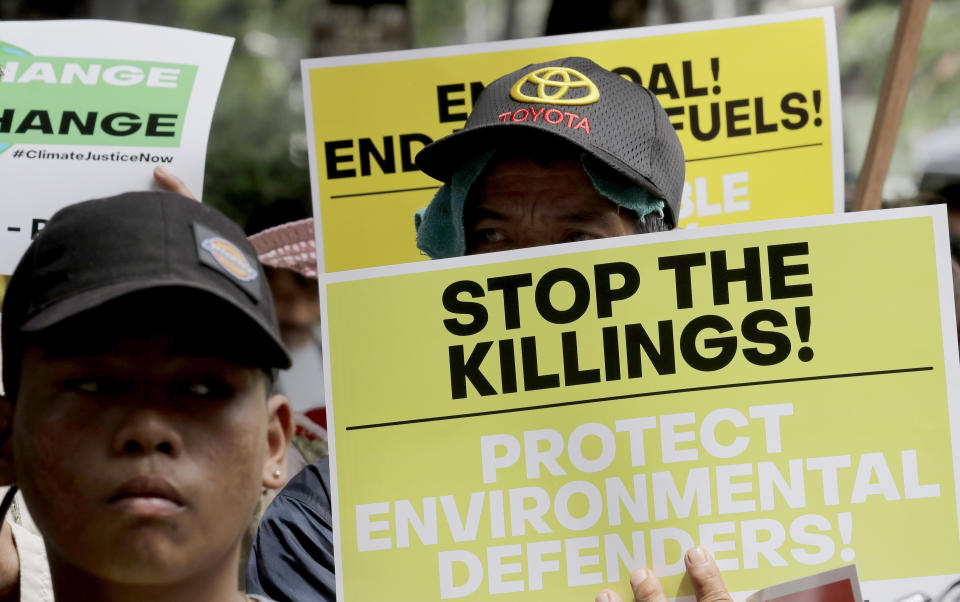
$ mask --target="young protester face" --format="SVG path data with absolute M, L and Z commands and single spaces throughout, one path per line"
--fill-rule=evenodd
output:
M 283 397 L 268 397 L 269 378 L 264 370 L 237 356 L 236 328 L 227 322 L 211 324 L 223 310 L 199 297 L 185 303 L 184 295 L 151 292 L 132 295 L 76 317 L 32 340 L 23 356 L 21 383 L 15 406 L 13 447 L 16 478 L 47 545 L 53 571 L 76 572 L 119 583 L 149 585 L 182 580 L 201 571 L 203 564 L 236 566 L 237 540 L 251 517 L 261 485 L 278 487 L 286 441 Z M 174 303 L 192 308 L 197 319 L 165 318 L 164 307 Z
M 276 488 L 283 485 L 287 447 L 293 426 L 288 400 L 269 394 L 274 369 L 290 366 L 289 357 L 281 344 L 267 284 L 257 266 L 254 251 L 240 229 L 212 209 L 170 193 L 134 193 L 70 206 L 54 215 L 18 264 L 4 299 L 2 332 L 4 384 L 12 406 L 12 431 L 0 465 L 0 477 L 18 484 L 46 544 L 56 599 L 228 600 L 241 597 L 236 588 L 241 537 L 252 515 L 261 486 Z

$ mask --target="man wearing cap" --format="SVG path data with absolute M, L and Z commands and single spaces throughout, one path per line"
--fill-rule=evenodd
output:
M 481 94 L 463 129 L 424 148 L 415 159 L 420 169 L 445 183 L 428 206 L 416 216 L 418 247 L 431 258 L 436 258 L 671 229 L 675 227 L 684 183 L 684 158 L 680 142 L 665 112 L 651 91 L 601 67 L 586 58 L 573 57 L 528 66 L 493 82 Z
M 579 56 L 530 65 L 496 80 L 482 91 L 463 129 L 425 147 L 416 158 L 417 167 L 444 183 L 427 207 L 415 215 L 417 247 L 432 259 L 674 229 L 677 223 L 685 171 L 683 149 L 665 111 L 650 91 Z M 307 467 L 285 487 L 263 517 L 248 568 L 248 587 L 280 600 L 335 599 L 335 587 L 328 459 Z M 684 558 L 698 599 L 719 602 L 730 600 L 711 554 L 695 547 Z M 643 567 L 630 575 L 636 602 L 665 602 L 667 598 L 655 576 Z M 620 602 L 616 593 L 605 589 L 596 596 L 597 602 Z
M 71 205 L 55 214 L 31 244 L 11 277 L 3 303 L 2 337 L 5 440 L 0 457 L 0 480 L 18 485 L 46 543 L 55 597 L 59 602 L 72 600 L 229 601 L 249 599 L 237 590 L 240 541 L 262 487 L 278 488 L 284 481 L 286 448 L 293 428 L 288 400 L 270 393 L 275 372 L 291 362 L 279 336 L 270 293 L 252 247 L 240 229 L 216 210 L 169 192 L 133 193 Z

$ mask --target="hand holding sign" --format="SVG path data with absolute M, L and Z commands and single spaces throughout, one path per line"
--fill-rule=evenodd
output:
M 179 177 L 159 166 L 154 168 L 153 174 L 155 181 L 161 189 L 177 193 L 193 200 L 199 200 Z
M 695 591 L 696 601 L 701 602 L 733 602 L 724 584 L 717 565 L 709 551 L 697 546 L 688 551 L 684 558 L 687 572 Z M 631 584 L 634 594 L 634 602 L 667 602 L 668 598 L 655 575 L 645 567 L 631 573 Z M 614 591 L 604 590 L 596 598 L 596 602 L 623 602 Z

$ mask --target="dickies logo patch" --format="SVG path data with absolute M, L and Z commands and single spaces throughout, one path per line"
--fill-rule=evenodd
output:
M 218 265 L 227 273 L 241 282 L 250 282 L 257 278 L 259 272 L 251 264 L 243 253 L 231 242 L 221 237 L 205 238 L 201 243 L 202 248 L 209 252 Z
M 590 79 L 575 69 L 556 66 L 538 69 L 524 76 L 514 84 L 510 91 L 510 97 L 514 100 L 520 102 L 575 106 L 596 103 L 600 97 L 599 89 Z

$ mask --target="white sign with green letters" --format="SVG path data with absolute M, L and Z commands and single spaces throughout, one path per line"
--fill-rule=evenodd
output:
M 197 195 L 202 192 L 207 136 L 233 39 L 217 35 L 140 24 L 104 21 L 48 21 L 44 22 L 0 22 L 0 203 L 0 273 L 9 275 L 29 241 L 58 208 L 77 201 L 154 187 L 152 170 L 157 164 L 178 175 Z

